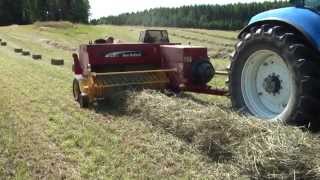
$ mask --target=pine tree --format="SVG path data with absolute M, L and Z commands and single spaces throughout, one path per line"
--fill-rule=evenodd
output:
M 289 5 L 288 1 L 273 1 L 275 2 L 253 3 L 247 3 L 241 4 L 241 3 L 225 5 L 207 5 L 185 6 L 178 8 L 158 8 L 147 10 L 141 12 L 135 13 L 127 13 L 116 16 L 104 17 L 94 21 L 95 24 L 133 25 L 156 26 L 182 27 L 189 28 L 199 28 L 216 29 L 233 30 L 240 29 L 246 24 L 247 24 L 251 17 L 263 11 L 276 8 L 284 7 Z

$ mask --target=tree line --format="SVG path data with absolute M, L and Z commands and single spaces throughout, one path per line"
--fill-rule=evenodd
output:
M 125 25 L 161 26 L 173 27 L 194 28 L 216 29 L 231 30 L 241 29 L 246 24 L 247 24 L 251 17 L 263 11 L 282 7 L 289 6 L 289 2 L 279 0 L 274 2 L 252 3 L 242 3 L 223 5 L 203 5 L 185 6 L 177 8 L 157 8 L 138 12 L 121 14 L 117 16 L 102 17 L 102 18 L 90 21 L 93 24 L 102 24 Z
M 0 0 L 0 25 L 19 24 L 27 24 L 32 23 L 36 21 L 58 21 L 62 20 L 74 22 L 84 23 L 88 23 L 89 15 L 90 5 L 88 0 Z

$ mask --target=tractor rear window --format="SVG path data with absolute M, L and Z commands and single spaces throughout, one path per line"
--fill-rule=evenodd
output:
M 149 31 L 148 34 L 149 32 L 149 37 L 151 37 L 154 41 L 159 42 L 157 41 L 161 41 L 162 37 L 162 32 L 160 31 Z
M 166 31 L 148 31 L 147 33 L 147 37 L 153 42 L 169 42 L 168 35 Z
M 305 0 L 305 6 L 308 7 L 318 10 L 320 10 L 320 1 L 318 0 Z

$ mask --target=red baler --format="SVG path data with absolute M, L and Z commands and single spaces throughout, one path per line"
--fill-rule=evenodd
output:
M 80 46 L 79 54 L 74 54 L 74 64 L 73 69 L 75 74 L 75 78 L 73 84 L 73 90 L 74 98 L 80 103 L 81 107 L 88 107 L 90 103 L 100 99 L 104 99 L 116 92 L 132 88 L 135 89 L 143 89 L 147 88 L 156 89 L 167 89 L 176 92 L 185 91 L 218 95 L 227 95 L 227 90 L 212 88 L 206 84 L 211 81 L 215 74 L 215 70 L 209 60 L 206 47 L 187 46 L 169 43 L 167 32 L 160 30 L 149 30 L 142 33 L 141 43 L 127 43 L 115 44 L 101 40 Z

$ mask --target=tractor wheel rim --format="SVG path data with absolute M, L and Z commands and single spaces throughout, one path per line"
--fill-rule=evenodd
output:
M 244 66 L 241 77 L 241 89 L 245 105 L 253 115 L 260 118 L 272 120 L 278 120 L 278 116 L 284 113 L 287 108 L 289 103 L 292 99 L 295 90 L 293 85 L 294 83 L 291 72 L 289 68 L 283 58 L 275 52 L 270 50 L 260 50 L 253 53 L 247 60 Z

